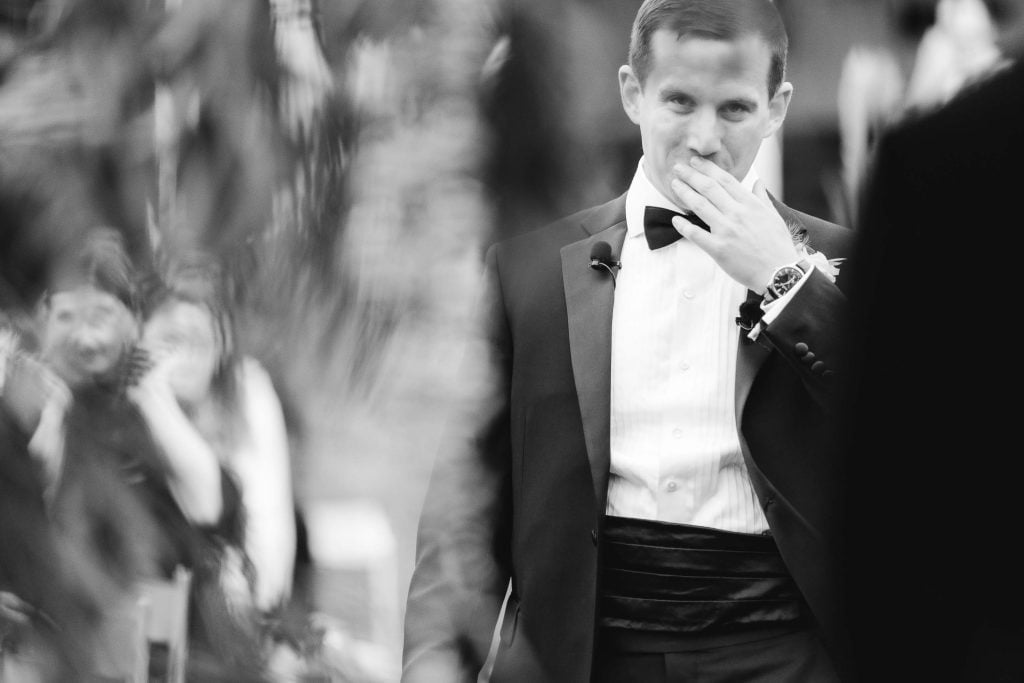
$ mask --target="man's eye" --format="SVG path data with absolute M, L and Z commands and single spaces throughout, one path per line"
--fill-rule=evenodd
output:
M 671 108 L 675 113 L 690 114 L 695 110 L 695 105 L 692 100 L 684 99 L 677 99 L 675 100 L 671 100 Z
M 722 112 L 725 117 L 733 119 L 740 118 L 744 116 L 750 112 L 750 108 L 746 105 L 738 103 L 732 103 L 726 105 L 722 108 Z

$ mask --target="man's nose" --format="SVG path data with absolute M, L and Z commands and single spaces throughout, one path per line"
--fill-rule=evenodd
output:
M 690 119 L 687 130 L 686 145 L 693 154 L 708 158 L 718 152 L 721 146 L 721 132 L 719 128 L 719 122 L 715 112 L 702 110 L 694 113 Z

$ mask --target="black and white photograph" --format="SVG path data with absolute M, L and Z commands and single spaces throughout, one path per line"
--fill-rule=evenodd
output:
M 1019 468 L 1016 233 L 1024 224 L 1024 0 L 0 0 L 0 683 L 1024 683 L 1024 525 Z

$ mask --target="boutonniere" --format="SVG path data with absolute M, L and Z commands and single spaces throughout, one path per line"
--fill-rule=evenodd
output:
M 789 227 L 796 247 L 801 257 L 811 263 L 831 281 L 835 283 L 840 267 L 846 258 L 828 258 L 825 254 L 810 247 L 806 230 L 801 226 L 790 224 Z
M 801 250 L 801 256 L 811 263 L 831 281 L 835 282 L 841 266 L 845 259 L 843 258 L 836 258 L 830 259 L 823 253 L 805 245 Z

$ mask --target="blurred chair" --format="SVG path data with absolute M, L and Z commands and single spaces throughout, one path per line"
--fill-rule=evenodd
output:
M 105 681 L 116 681 L 130 683 L 149 683 L 149 644 L 146 631 L 150 608 L 149 599 L 142 595 L 132 598 L 128 598 L 111 612 L 100 636 L 93 666 L 93 675 L 90 680 Z
M 178 566 L 171 580 L 145 580 L 139 587 L 140 598 L 148 605 L 145 622 L 144 635 L 146 639 L 147 654 L 155 645 L 161 648 L 166 648 L 166 672 L 159 672 L 162 676 L 160 680 L 170 683 L 184 683 L 188 650 L 188 626 L 189 598 L 192 579 L 192 573 L 184 567 Z
M 317 610 L 331 614 L 349 624 L 358 624 L 358 616 L 353 610 L 366 612 L 366 634 L 361 634 L 359 628 L 353 628 L 354 636 L 364 638 L 391 653 L 396 653 L 401 641 L 400 610 L 397 573 L 396 540 L 390 523 L 381 505 L 369 500 L 313 500 L 306 504 L 305 511 L 309 548 L 316 577 L 313 590 Z M 365 585 L 365 593 L 359 589 Z

